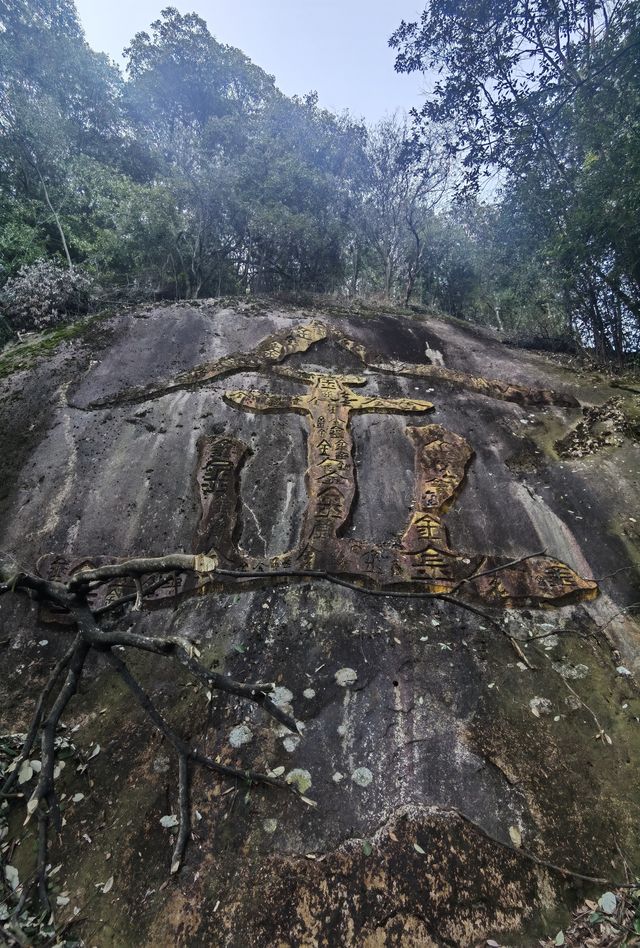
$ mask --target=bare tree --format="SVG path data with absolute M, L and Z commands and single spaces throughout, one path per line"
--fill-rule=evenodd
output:
M 367 150 L 370 167 L 370 182 L 363 203 L 363 227 L 367 241 L 379 264 L 383 275 L 384 295 L 390 300 L 397 285 L 402 285 L 402 300 L 408 304 L 415 287 L 424 254 L 424 234 L 431 213 L 445 195 L 449 173 L 449 163 L 435 135 L 431 138 L 429 149 L 422 144 L 419 162 L 414 156 L 406 119 L 395 115 L 378 123 L 369 134 Z

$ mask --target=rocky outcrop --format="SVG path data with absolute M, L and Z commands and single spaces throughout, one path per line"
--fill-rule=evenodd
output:
M 598 893 L 625 875 L 620 851 L 632 862 L 638 858 L 640 719 L 638 627 L 626 606 L 636 601 L 640 515 L 636 516 L 640 446 L 627 428 L 587 457 L 558 457 L 557 452 L 590 406 L 603 405 L 616 391 L 538 355 L 507 349 L 491 334 L 442 319 L 330 308 L 312 312 L 265 303 L 210 303 L 144 309 L 110 317 L 3 379 L 1 547 L 48 576 L 66 576 L 83 566 L 135 556 L 218 551 L 222 569 L 213 577 L 178 579 L 117 620 L 139 634 L 189 634 L 209 667 L 243 680 L 277 682 L 276 701 L 305 725 L 298 737 L 238 699 L 208 695 L 158 656 L 132 659 L 136 673 L 178 730 L 213 759 L 237 767 L 281 772 L 318 806 L 274 790 L 225 783 L 202 771 L 192 779 L 193 837 L 182 871 L 168 878 L 173 835 L 159 820 L 176 812 L 176 764 L 161 738 L 131 704 L 113 670 L 97 656 L 66 718 L 77 749 L 101 748 L 86 770 L 64 769 L 65 825 L 52 859 L 63 864 L 55 883 L 68 900 L 59 913 L 81 909 L 77 930 L 92 944 L 341 945 L 474 945 L 489 937 L 525 946 L 557 928 L 585 885 Z M 0 693 L 3 731 L 24 731 L 37 692 L 70 638 L 71 627 L 33 602 L 1 600 L 5 674 Z M 27 873 L 30 852 L 23 844 L 13 858 Z M 96 897 L 95 885 L 113 875 L 113 887 Z

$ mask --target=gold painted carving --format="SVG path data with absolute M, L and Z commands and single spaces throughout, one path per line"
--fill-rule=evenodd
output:
M 225 393 L 225 401 L 246 411 L 256 412 L 289 411 L 305 415 L 309 426 L 308 461 L 306 480 L 309 501 L 304 517 L 300 545 L 304 562 L 316 565 L 329 544 L 336 539 L 351 510 L 355 494 L 355 475 L 352 457 L 353 445 L 349 421 L 352 414 L 361 412 L 400 413 L 424 413 L 434 408 L 430 402 L 403 398 L 392 399 L 362 396 L 350 386 L 363 386 L 367 380 L 359 376 L 328 375 L 316 373 L 291 373 L 307 384 L 307 393 L 297 396 L 271 395 L 256 391 L 230 391 Z
M 309 386 L 306 394 L 294 396 L 271 395 L 256 391 L 230 391 L 223 396 L 228 403 L 249 412 L 290 411 L 305 415 L 309 426 L 307 484 L 308 498 L 299 545 L 295 549 L 268 561 L 247 558 L 246 564 L 249 569 L 312 569 L 365 578 L 379 587 L 396 587 L 408 584 L 434 594 L 458 594 L 505 607 L 532 601 L 554 603 L 590 598 L 597 593 L 597 584 L 579 576 L 565 564 L 546 556 L 536 556 L 511 565 L 507 559 L 488 555 L 458 553 L 451 549 L 443 517 L 461 487 L 473 451 L 466 440 L 436 424 L 406 429 L 415 449 L 415 511 L 402 536 L 400 546 L 375 546 L 340 534 L 350 515 L 357 483 L 351 454 L 353 445 L 349 420 L 352 412 L 425 413 L 433 408 L 432 403 L 410 399 L 368 398 L 353 391 L 352 385 L 363 385 L 366 379 L 356 376 L 333 376 L 310 373 L 287 373 L 302 380 Z
M 242 442 L 230 437 L 203 438 L 198 441 L 198 462 L 196 470 L 196 481 L 199 489 L 201 514 L 194 538 L 194 552 L 199 553 L 217 552 L 226 565 L 236 565 L 241 561 L 237 549 L 237 534 L 239 498 L 238 483 L 239 471 L 249 451 Z
M 565 393 L 510 384 L 501 380 L 478 377 L 430 363 L 409 363 L 387 359 L 336 329 L 316 320 L 311 320 L 284 331 L 273 334 L 250 351 L 232 354 L 183 372 L 166 382 L 133 388 L 121 393 L 94 401 L 89 407 L 93 409 L 128 402 L 142 401 L 175 391 L 193 387 L 234 374 L 254 370 L 263 371 L 269 367 L 276 367 L 291 354 L 307 352 L 311 347 L 322 341 L 331 341 L 352 354 L 367 368 L 382 373 L 443 381 L 453 388 L 470 390 L 485 396 L 533 406 L 551 404 L 574 407 L 579 404 L 574 397 Z
M 297 548 L 271 559 L 246 557 L 237 547 L 238 503 L 238 473 L 248 449 L 232 437 L 200 439 L 196 479 L 201 499 L 201 515 L 195 536 L 196 552 L 217 551 L 225 564 L 265 572 L 275 569 L 316 570 L 355 578 L 383 589 L 409 588 L 439 594 L 455 594 L 503 606 L 533 603 L 562 603 L 597 596 L 597 583 L 582 578 L 567 565 L 546 555 L 512 562 L 492 555 L 459 553 L 451 548 L 444 517 L 461 488 L 473 452 L 466 439 L 436 424 L 406 428 L 415 450 L 415 510 L 396 543 L 378 546 L 344 535 L 357 492 L 350 415 L 361 412 L 423 414 L 433 409 L 431 402 L 406 398 L 384 398 L 353 391 L 367 384 L 364 376 L 290 370 L 281 364 L 290 354 L 303 353 L 321 341 L 331 341 L 353 354 L 367 369 L 397 375 L 435 379 L 491 397 L 528 405 L 577 404 L 572 396 L 471 376 L 440 366 L 389 361 L 334 328 L 313 319 L 267 338 L 250 352 L 233 354 L 182 373 L 166 383 L 129 390 L 116 398 L 104 399 L 90 407 L 155 397 L 240 372 L 265 370 L 305 386 L 300 394 L 277 394 L 254 390 L 226 391 L 225 402 L 246 412 L 295 412 L 305 417 L 308 427 L 306 484 L 308 497 Z

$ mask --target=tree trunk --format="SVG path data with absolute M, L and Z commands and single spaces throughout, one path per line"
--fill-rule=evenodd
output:
M 43 188 L 43 190 L 46 202 L 54 218 L 60 237 L 62 245 L 69 269 L 73 269 L 73 263 L 71 259 L 67 243 L 60 219 L 58 214 L 55 210 L 50 200 L 49 193 L 44 180 L 37 165 L 36 166 L 36 170 Z

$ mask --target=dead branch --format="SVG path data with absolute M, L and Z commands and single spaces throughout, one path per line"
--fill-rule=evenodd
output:
M 77 691 L 90 653 L 94 651 L 105 656 L 152 722 L 174 749 L 178 758 L 178 784 L 179 828 L 171 864 L 171 873 L 177 872 L 182 863 L 190 835 L 190 761 L 225 778 L 272 786 L 297 793 L 294 788 L 270 775 L 219 764 L 188 745 L 167 723 L 122 659 L 113 653 L 113 647 L 124 647 L 174 658 L 193 676 L 212 689 L 251 701 L 293 732 L 300 733 L 295 719 L 272 701 L 273 683 L 243 683 L 211 671 L 198 658 L 199 653 L 194 643 L 180 636 L 146 636 L 124 630 L 101 628 L 97 620 L 113 608 L 132 602 L 137 606 L 143 604 L 145 595 L 167 582 L 166 575 L 143 587 L 141 577 L 149 574 L 185 572 L 212 573 L 217 565 L 216 557 L 178 554 L 160 558 L 138 559 L 85 571 L 72 577 L 67 584 L 44 579 L 23 569 L 8 555 L 0 553 L 0 593 L 13 593 L 36 597 L 68 612 L 75 623 L 76 632 L 73 643 L 56 664 L 39 696 L 28 731 L 12 770 L 0 791 L 1 798 L 14 799 L 13 789 L 22 763 L 30 758 L 36 739 L 40 735 L 40 771 L 36 786 L 27 803 L 26 825 L 36 812 L 38 821 L 36 869 L 32 880 L 43 908 L 51 912 L 48 890 L 47 873 L 50 825 L 60 832 L 61 820 L 56 788 L 56 737 L 63 713 Z M 137 592 L 92 612 L 85 597 L 92 587 L 120 577 L 134 578 Z M 28 897 L 25 886 L 18 906 L 21 911 Z M 65 670 L 64 682 L 58 683 Z
M 119 564 L 105 566 L 80 572 L 73 577 L 69 584 L 71 589 L 94 582 L 104 582 L 125 576 L 152 574 L 185 570 L 231 577 L 240 580 L 275 578 L 289 578 L 318 579 L 373 596 L 431 599 L 446 602 L 480 617 L 507 638 L 518 657 L 531 671 L 535 669 L 516 640 L 493 617 L 454 595 L 414 591 L 376 589 L 350 581 L 325 571 L 311 570 L 231 570 L 217 567 L 217 557 L 199 557 L 180 554 L 172 554 L 164 557 L 149 557 L 129 560 Z M 545 553 L 545 550 L 529 554 L 490 570 L 475 574 L 462 582 L 452 590 L 455 594 L 463 584 L 481 576 L 500 571 Z M 208 569 L 199 560 L 210 561 L 216 564 Z M 126 600 L 136 599 L 136 593 Z
M 190 833 L 189 764 L 193 762 L 223 777 L 291 789 L 287 784 L 269 775 L 220 764 L 190 747 L 170 727 L 124 662 L 112 652 L 114 647 L 126 647 L 175 659 L 192 675 L 210 688 L 251 701 L 280 723 L 295 732 L 300 731 L 296 721 L 273 702 L 270 695 L 276 686 L 270 683 L 242 683 L 212 671 L 199 661 L 196 645 L 185 637 L 144 635 L 115 628 L 103 629 L 97 620 L 132 602 L 135 609 L 142 608 L 146 597 L 181 573 L 194 573 L 207 576 L 232 577 L 240 588 L 249 580 L 274 578 L 323 580 L 364 594 L 384 597 L 439 600 L 478 616 L 507 638 L 521 661 L 533 668 L 516 639 L 492 616 L 455 595 L 459 587 L 450 594 L 374 588 L 326 572 L 313 570 L 281 570 L 259 571 L 219 569 L 216 556 L 182 554 L 137 558 L 82 571 L 73 575 L 67 583 L 48 580 L 25 571 L 8 555 L 0 553 L 0 594 L 12 592 L 36 597 L 67 611 L 75 621 L 76 635 L 73 644 L 57 663 L 39 697 L 30 727 L 13 771 L 0 791 L 1 797 L 10 798 L 20 764 L 29 758 L 38 733 L 41 739 L 41 768 L 36 787 L 27 804 L 27 820 L 38 811 L 37 887 L 41 902 L 48 907 L 46 870 L 50 821 L 59 829 L 60 817 L 55 785 L 55 739 L 61 716 L 77 690 L 88 657 L 92 649 L 104 655 L 155 726 L 175 750 L 178 760 L 179 829 L 171 865 L 171 872 L 177 872 L 183 860 Z M 136 590 L 92 611 L 86 600 L 90 591 L 113 580 L 122 578 L 133 579 Z M 470 577 L 468 581 L 517 564 L 530 557 L 526 556 L 502 566 Z M 45 709 L 65 669 L 66 677 L 45 717 Z M 142 584 L 145 576 L 153 577 L 146 587 Z
M 119 563 L 107 565 L 93 569 L 82 570 L 72 577 L 68 584 L 69 591 L 74 592 L 91 583 L 103 583 L 116 578 L 129 577 L 138 577 L 154 573 L 181 572 L 194 572 L 204 574 L 215 572 L 218 562 L 217 557 L 198 554 L 171 554 L 163 557 L 150 557 L 130 559 Z
M 34 743 L 41 723 L 43 711 L 47 701 L 56 683 L 62 672 L 68 665 L 73 655 L 78 639 L 76 639 L 71 647 L 61 658 L 55 666 L 45 686 L 40 693 L 31 723 L 20 754 L 16 760 L 14 770 L 10 773 L 0 791 L 0 797 L 8 797 L 15 785 L 18 775 L 20 765 L 29 758 Z
M 615 619 L 624 614 L 628 612 L 636 609 L 640 609 L 640 602 L 636 602 L 629 605 L 619 610 L 610 617 L 603 625 L 599 627 L 599 631 L 604 631 Z

